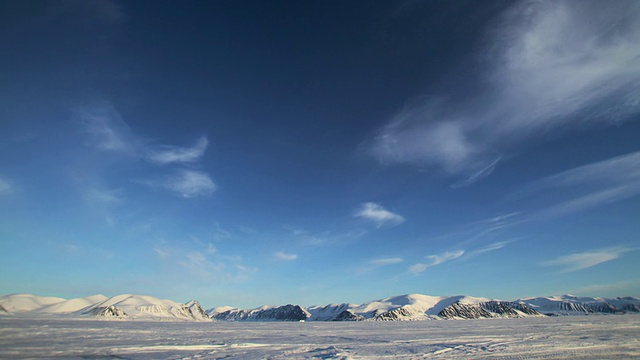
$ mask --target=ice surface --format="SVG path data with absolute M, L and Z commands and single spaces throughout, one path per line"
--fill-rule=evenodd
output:
M 267 322 L 263 323 L 122 321 L 18 318 L 14 317 L 0 317 L 0 358 L 129 359 L 213 359 L 228 357 L 247 359 L 261 358 L 280 359 L 361 359 L 478 358 L 507 359 L 563 358 L 580 359 L 624 359 L 640 357 L 640 315 L 596 315 L 596 316 L 444 321 L 388 322 Z

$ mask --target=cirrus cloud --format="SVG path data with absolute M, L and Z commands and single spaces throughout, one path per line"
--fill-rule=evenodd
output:
M 382 205 L 372 202 L 368 202 L 361 205 L 360 207 L 354 214 L 355 217 L 358 217 L 375 222 L 379 228 L 384 225 L 398 225 L 404 222 L 405 218 L 398 214 L 392 212 L 386 209 Z
M 298 255 L 289 253 L 286 253 L 282 251 L 278 251 L 273 254 L 273 256 L 276 260 L 289 261 L 294 260 L 298 258 Z
M 393 117 L 368 144 L 369 152 L 383 164 L 409 164 L 440 169 L 449 174 L 464 179 L 454 183 L 453 187 L 467 186 L 484 178 L 492 172 L 502 155 L 510 153 L 527 141 L 554 131 L 588 123 L 617 123 L 631 118 L 640 112 L 640 61 L 640 3 L 636 1 L 618 1 L 611 3 L 592 1 L 523 1 L 515 4 L 503 14 L 498 24 L 488 32 L 486 46 L 479 54 L 481 74 L 476 77 L 470 76 L 467 85 L 479 88 L 472 97 L 458 98 L 436 93 L 413 102 Z
M 570 254 L 546 261 L 542 262 L 542 266 L 553 267 L 559 268 L 561 272 L 572 272 L 588 268 L 607 262 L 620 258 L 623 255 L 634 250 L 634 249 L 623 247 L 608 247 L 610 248 L 605 248 Z
M 430 261 L 427 263 L 417 263 L 408 268 L 410 273 L 417 274 L 424 272 L 427 268 L 443 264 L 443 263 L 460 258 L 465 254 L 465 250 L 458 250 L 454 251 L 447 251 L 441 254 L 430 255 L 426 257 Z

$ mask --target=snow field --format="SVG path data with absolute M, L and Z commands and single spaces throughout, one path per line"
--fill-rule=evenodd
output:
M 562 358 L 583 359 L 624 359 L 640 357 L 640 315 L 594 315 L 596 316 L 446 321 L 383 322 L 266 322 L 262 323 L 122 321 L 18 318 L 0 318 L 0 359 L 43 358 L 85 359 L 90 358 L 135 359 L 215 359 L 229 357 L 244 359 L 268 358 L 273 359 L 394 359 L 467 358 L 520 359 Z

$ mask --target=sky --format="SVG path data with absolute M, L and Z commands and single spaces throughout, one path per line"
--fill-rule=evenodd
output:
M 25 293 L 70 298 L 94 295 L 143 294 L 184 302 L 196 298 L 207 308 L 226 305 L 248 308 L 263 305 L 357 303 L 403 294 L 468 295 L 509 300 L 569 293 L 588 296 L 640 296 L 640 60 L 640 1 L 160 1 L 74 0 L 54 1 L 0 1 L 0 294 Z

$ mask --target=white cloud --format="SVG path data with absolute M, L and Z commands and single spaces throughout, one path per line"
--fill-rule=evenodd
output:
M 460 258 L 465 254 L 465 250 L 457 250 L 452 252 L 448 251 L 441 254 L 431 255 L 425 257 L 429 260 L 429 263 L 418 263 L 413 265 L 409 268 L 409 272 L 414 274 L 418 274 L 424 272 L 427 268 L 443 264 L 443 263 Z
M 100 150 L 135 155 L 141 145 L 139 140 L 131 134 L 131 131 L 120 115 L 110 103 L 101 103 L 94 106 L 89 106 L 77 109 L 76 112 L 90 138 L 87 144 Z
M 596 122 L 607 123 L 623 121 L 640 112 L 640 46 L 640 3 L 636 1 L 619 1 L 612 3 L 581 1 L 526 1 L 517 4 L 503 15 L 500 23 L 489 35 L 487 48 L 478 67 L 484 71 L 471 85 L 479 88 L 472 98 L 425 97 L 408 106 L 393 118 L 378 134 L 369 145 L 370 152 L 383 163 L 406 163 L 439 168 L 466 179 L 453 185 L 468 185 L 489 175 L 497 163 L 495 159 L 532 137 L 580 123 Z
M 289 253 L 281 252 L 283 251 L 278 251 L 273 254 L 274 258 L 277 260 L 289 261 L 294 260 L 298 258 L 298 255 Z
M 428 267 L 428 265 L 423 263 L 418 263 L 409 267 L 409 272 L 417 275 L 425 271 Z
M 627 253 L 633 251 L 633 249 L 622 247 L 609 247 L 611 248 L 606 248 L 571 254 L 559 257 L 555 259 L 546 261 L 542 263 L 543 266 L 556 267 L 560 268 L 560 272 L 571 272 L 588 268 L 606 262 L 617 259 Z
M 244 280 L 258 269 L 256 269 L 242 264 L 242 258 L 236 257 L 223 256 L 217 253 L 217 251 L 211 252 L 209 247 L 203 251 L 183 246 L 177 247 L 172 247 L 164 245 L 153 248 L 158 260 L 167 267 L 168 272 L 165 276 L 176 276 L 180 279 L 184 279 L 185 274 L 200 281 L 219 283 L 222 282 L 235 282 Z
M 542 217 L 559 216 L 577 212 L 633 197 L 640 194 L 640 151 L 582 166 L 539 180 L 528 186 L 518 194 L 519 196 L 534 194 L 555 189 L 571 189 L 571 194 L 577 194 L 572 198 L 555 204 L 538 212 L 534 217 Z
M 210 195 L 216 190 L 216 186 L 207 174 L 201 171 L 189 170 L 182 170 L 175 176 L 164 183 L 164 187 L 178 193 L 184 197 L 188 198 L 200 196 Z
M 122 203 L 124 199 L 122 195 L 122 191 L 118 190 L 110 190 L 104 189 L 94 188 L 92 189 L 88 189 L 85 193 L 85 199 L 91 203 L 106 206 Z
M 635 184 L 640 182 L 640 152 L 634 152 L 628 154 L 574 168 L 545 178 L 538 181 L 529 186 L 526 190 L 533 191 L 555 187 L 563 187 L 587 184 L 615 185 L 628 184 Z
M 217 251 L 216 247 L 213 244 L 209 243 L 208 242 L 205 252 L 210 255 L 212 255 L 216 253 Z
M 573 294 L 591 296 L 607 296 L 607 294 L 610 296 L 619 296 L 622 294 L 637 294 L 640 289 L 640 281 L 629 281 L 627 280 L 614 283 L 598 284 L 587 285 L 577 289 L 571 290 L 572 295 Z
M 4 178 L 0 177 L 0 195 L 7 195 L 12 193 L 14 188 L 14 187 L 10 181 Z
M 396 264 L 403 262 L 403 259 L 398 257 L 394 257 L 396 258 L 390 258 L 376 259 L 369 262 L 370 265 L 377 266 L 384 266 Z
M 391 225 L 397 225 L 405 221 L 404 217 L 398 214 L 389 211 L 380 205 L 376 203 L 370 202 L 362 204 L 360 208 L 354 213 L 354 216 L 363 218 L 377 223 L 378 227 L 388 224 Z
M 501 242 L 496 242 L 488 245 L 479 249 L 475 250 L 471 253 L 468 255 L 472 255 L 484 253 L 492 251 L 495 251 L 503 248 L 514 241 L 499 241 Z
M 431 260 L 431 262 L 428 266 L 434 266 L 439 265 L 448 261 L 453 260 L 459 258 L 464 255 L 465 251 L 463 250 L 457 250 L 452 252 L 446 251 L 445 253 L 438 255 L 432 255 L 425 257 L 430 260 Z
M 148 148 L 147 158 L 152 162 L 160 164 L 183 163 L 188 163 L 198 161 L 203 155 L 208 145 L 208 139 L 205 137 L 200 137 L 192 147 L 181 147 L 165 145 L 159 146 L 155 148 Z
M 87 144 L 101 151 L 118 154 L 142 160 L 148 163 L 173 169 L 176 175 L 164 181 L 156 179 L 146 179 L 138 182 L 156 187 L 162 187 L 178 193 L 188 198 L 212 194 L 216 187 L 209 175 L 201 171 L 185 169 L 175 166 L 187 163 L 191 164 L 200 161 L 208 145 L 208 139 L 202 135 L 192 146 L 184 147 L 169 145 L 157 145 L 141 137 L 134 134 L 115 108 L 108 101 L 75 110 L 85 132 L 90 136 Z
M 465 179 L 459 181 L 451 185 L 451 188 L 459 188 L 469 186 L 483 179 L 491 174 L 495 169 L 498 163 L 502 159 L 502 155 L 495 160 L 489 164 L 485 167 L 472 174 Z

